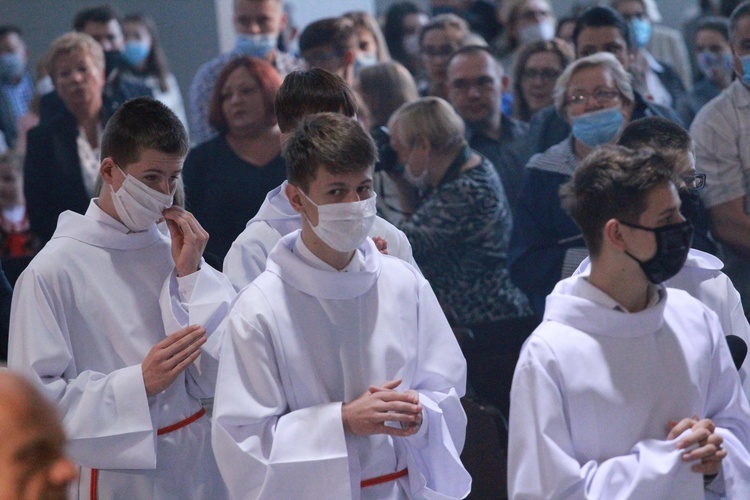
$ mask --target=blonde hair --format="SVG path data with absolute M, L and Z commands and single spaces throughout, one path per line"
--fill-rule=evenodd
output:
M 103 49 L 92 37 L 84 33 L 76 32 L 69 32 L 59 37 L 53 41 L 46 55 L 47 72 L 52 78 L 54 83 L 56 75 L 56 61 L 58 57 L 77 51 L 81 51 L 85 54 L 90 56 L 95 65 L 103 72 L 105 68 L 105 61 Z
M 412 102 L 404 104 L 393 114 L 388 123 L 388 127 L 393 129 L 397 124 L 401 132 L 401 136 L 406 144 L 413 145 L 420 139 L 425 139 L 435 152 L 450 152 L 464 147 L 467 143 L 464 137 L 465 131 L 464 122 L 449 103 L 438 97 L 424 97 Z

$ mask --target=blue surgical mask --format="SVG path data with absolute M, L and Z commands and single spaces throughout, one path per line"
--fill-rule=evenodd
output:
M 742 77 L 743 81 L 746 85 L 750 85 L 750 53 L 740 58 L 740 60 L 742 65 L 743 73 Z
M 21 54 L 11 52 L 0 55 L 0 81 L 7 83 L 11 83 L 13 82 L 22 76 L 24 69 L 24 63 Z
M 143 41 L 127 41 L 122 56 L 129 65 L 134 66 L 138 66 L 142 64 L 150 54 L 151 50 L 150 43 Z
M 650 21 L 646 19 L 633 18 L 630 22 L 630 28 L 633 34 L 636 45 L 639 48 L 645 47 L 649 43 L 652 33 L 652 26 Z
M 378 63 L 377 56 L 376 54 L 359 54 L 355 60 L 355 75 L 358 75 L 360 70 L 363 68 L 372 66 Z
M 733 59 L 731 54 L 724 52 L 718 55 L 710 51 L 703 51 L 697 54 L 697 63 L 700 70 L 705 77 L 713 80 L 715 72 L 732 75 L 733 69 Z
M 236 42 L 236 50 L 245 55 L 258 58 L 265 58 L 276 48 L 278 40 L 278 36 L 272 33 L 252 35 L 253 34 L 239 34 L 238 32 Z
M 592 148 L 612 142 L 617 136 L 621 130 L 624 124 L 624 119 L 620 105 L 613 107 L 595 111 L 572 118 L 572 125 L 573 135 L 588 147 Z

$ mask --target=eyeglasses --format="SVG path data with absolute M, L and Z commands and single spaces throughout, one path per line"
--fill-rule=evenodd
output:
M 692 191 L 696 191 L 701 189 L 705 187 L 707 174 L 703 173 L 695 173 L 697 174 L 685 176 L 682 178 L 687 188 Z
M 455 90 L 461 92 L 469 91 L 472 87 L 476 87 L 481 91 L 488 91 L 493 89 L 496 80 L 490 76 L 483 76 L 472 80 L 466 79 L 457 79 L 450 82 L 450 87 Z
M 562 72 L 552 69 L 527 69 L 522 72 L 521 78 L 526 80 L 530 80 L 541 79 L 544 83 L 549 83 L 557 80 L 561 73 Z
M 589 97 L 593 97 L 598 104 L 605 105 L 611 103 L 620 98 L 620 93 L 614 90 L 599 88 L 592 93 L 584 92 L 580 92 L 567 96 L 567 105 L 581 105 L 588 101 Z

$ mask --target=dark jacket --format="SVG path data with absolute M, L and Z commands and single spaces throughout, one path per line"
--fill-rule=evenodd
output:
M 83 214 L 87 209 L 90 198 L 84 185 L 77 145 L 78 128 L 74 117 L 64 108 L 61 114 L 29 131 L 27 142 L 27 152 L 24 164 L 24 192 L 27 203 L 27 213 L 32 232 L 38 236 L 42 244 L 47 243 L 55 230 L 59 214 L 66 210 L 71 210 Z

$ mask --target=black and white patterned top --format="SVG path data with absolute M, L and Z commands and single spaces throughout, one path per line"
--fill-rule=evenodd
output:
M 480 165 L 460 173 L 456 178 L 443 182 L 423 199 L 413 215 L 401 224 L 401 228 L 410 241 L 415 259 L 424 275 L 430 282 L 440 302 L 452 312 L 460 326 L 532 315 L 526 296 L 510 281 L 507 265 L 507 251 L 512 225 L 512 214 L 499 177 L 491 163 L 484 157 Z

